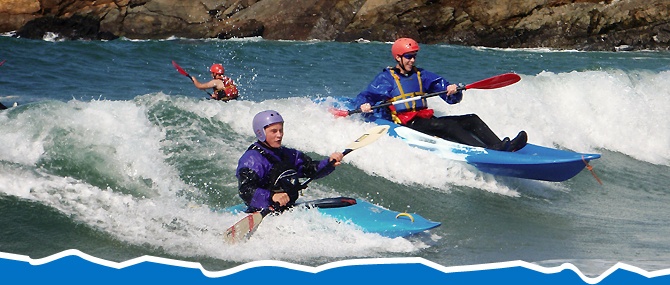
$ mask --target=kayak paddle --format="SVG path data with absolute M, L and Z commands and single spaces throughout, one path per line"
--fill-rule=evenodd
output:
M 459 91 L 470 89 L 493 89 L 507 86 L 516 83 L 521 79 L 520 76 L 514 73 L 505 73 L 475 82 L 458 88 Z M 428 98 L 446 93 L 447 91 L 443 91 L 427 94 L 417 97 L 413 97 L 392 102 L 388 102 L 373 106 L 371 106 L 371 109 L 376 109 L 389 106 L 391 105 L 400 104 L 416 100 Z M 337 117 L 345 117 L 353 114 L 362 112 L 360 108 L 353 110 L 345 110 L 330 108 L 329 111 Z
M 176 68 L 179 73 L 187 77 L 193 82 L 193 78 L 181 67 L 173 60 L 172 63 L 175 68 Z M 209 96 L 208 100 L 209 99 L 211 99 L 212 95 L 212 94 L 205 90 L 202 91 L 205 91 Z
M 0 62 L 0 66 L 2 66 L 6 61 L 7 60 L 3 60 Z
M 179 73 L 187 77 L 192 81 L 193 81 L 192 77 L 182 68 L 173 60 L 172 63 L 175 68 L 176 68 Z
M 268 208 L 252 213 L 246 216 L 225 231 L 224 236 L 224 241 L 231 244 L 246 240 L 250 237 L 257 228 L 265 216 L 271 212 Z M 386 125 L 381 126 L 377 126 L 369 130 L 349 145 L 346 148 L 342 153 L 346 155 L 352 151 L 368 145 L 375 141 L 387 132 L 390 127 Z M 321 173 L 317 172 L 314 176 L 309 178 L 300 185 L 304 187 L 311 181 Z M 336 162 L 332 160 L 328 162 L 330 166 Z M 326 167 L 324 167 L 319 171 L 323 171 Z
M 387 133 L 387 132 L 390 127 L 391 126 L 385 125 L 381 126 L 377 126 L 368 130 L 368 131 L 346 147 L 346 149 L 341 154 L 346 155 L 354 150 L 358 149 L 362 147 L 366 146 L 375 141 L 380 137 Z M 300 184 L 304 187 L 315 177 L 321 174 L 317 172 L 318 173 L 313 176 L 309 178 Z M 333 160 L 329 161 L 329 165 L 332 165 L 336 162 Z M 322 170 L 326 168 L 324 167 Z

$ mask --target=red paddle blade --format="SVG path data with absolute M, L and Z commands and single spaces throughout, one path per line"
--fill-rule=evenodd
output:
M 0 62 L 0 66 L 2 66 L 6 61 L 7 60 L 3 60 Z
M 505 73 L 485 79 L 466 85 L 466 89 L 493 89 L 507 86 L 515 83 L 521 80 L 520 76 L 514 73 Z
M 346 117 L 349 115 L 349 111 L 348 110 L 344 110 L 332 108 L 329 108 L 329 112 L 335 116 L 338 117 Z
M 173 60 L 172 63 L 175 68 L 176 68 L 179 73 L 190 78 L 190 75 L 184 70 Z

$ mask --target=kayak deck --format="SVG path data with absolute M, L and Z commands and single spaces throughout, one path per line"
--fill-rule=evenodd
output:
M 316 208 L 322 214 L 333 218 L 343 223 L 349 223 L 358 227 L 363 231 L 367 233 L 375 233 L 388 238 L 404 237 L 420 233 L 442 225 L 438 222 L 431 221 L 415 213 L 403 213 L 387 209 L 371 203 L 367 201 L 344 197 L 335 197 L 300 203 L 296 206 L 304 206 L 308 208 Z M 247 208 L 243 203 L 232 207 L 226 208 L 225 211 L 233 213 L 242 212 Z
M 415 234 L 440 226 L 439 222 L 431 221 L 415 213 L 402 213 L 386 209 L 363 200 L 358 200 L 356 204 L 347 207 L 331 208 L 319 208 L 319 211 L 340 221 L 351 223 L 358 226 L 365 232 L 379 234 L 383 236 L 392 238 L 399 237 L 403 237 Z

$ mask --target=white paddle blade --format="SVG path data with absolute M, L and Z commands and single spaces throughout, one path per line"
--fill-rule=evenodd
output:
M 387 133 L 390 126 L 386 125 L 378 126 L 373 128 L 368 130 L 368 131 L 346 147 L 346 149 L 353 150 L 363 147 L 370 144 L 378 139 Z
M 263 219 L 263 215 L 259 212 L 255 212 L 246 216 L 246 217 L 239 221 L 231 227 L 227 229 L 224 235 L 224 241 L 228 243 L 233 244 L 245 240 L 247 240 L 256 229 Z

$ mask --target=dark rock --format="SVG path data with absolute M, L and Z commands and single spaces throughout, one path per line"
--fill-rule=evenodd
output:
M 107 32 L 100 32 L 100 21 L 97 17 L 75 15 L 68 18 L 58 18 L 50 16 L 34 19 L 25 24 L 22 28 L 17 31 L 15 35 L 17 37 L 35 39 L 42 39 L 50 32 L 54 34 L 57 40 L 110 40 L 118 38 L 114 35 Z
M 259 37 L 263 36 L 264 28 L 264 24 L 254 19 L 246 21 L 238 21 L 233 24 L 225 25 L 216 37 L 220 39 L 238 38 L 251 37 Z
M 564 0 L 527 1 L 507 0 L 252 0 L 205 0 L 195 1 L 171 0 L 14 0 L 12 5 L 0 5 L 0 32 L 19 30 L 18 37 L 43 38 L 46 32 L 56 33 L 63 39 L 109 39 L 121 36 L 136 39 L 155 39 L 171 37 L 202 38 L 261 37 L 271 40 L 331 40 L 349 42 L 359 39 L 387 42 L 400 37 L 411 37 L 422 43 L 443 43 L 460 45 L 511 48 L 528 48 L 543 47 L 561 49 L 594 50 L 638 49 L 670 49 L 670 0 Z M 90 15 L 85 17 L 72 15 Z

